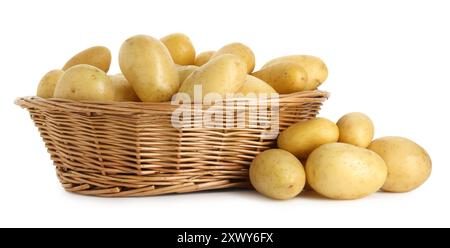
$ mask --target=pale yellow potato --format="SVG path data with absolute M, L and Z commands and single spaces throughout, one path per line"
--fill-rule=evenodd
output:
M 241 59 L 234 55 L 230 54 L 226 54 L 212 59 L 195 71 L 185 79 L 180 88 L 179 92 L 188 94 L 193 101 L 194 97 L 194 86 L 197 85 L 201 86 L 202 92 L 202 99 L 206 94 L 213 93 L 219 94 L 222 98 L 226 97 L 227 93 L 234 93 L 241 88 L 246 79 L 246 65 Z
M 125 77 L 132 85 L 136 93 L 143 102 L 160 102 L 169 101 L 174 93 L 176 93 L 180 85 L 178 77 L 178 72 L 169 52 L 162 42 L 152 37 L 144 35 L 136 35 L 126 40 L 121 46 L 119 56 L 119 64 L 122 72 Z
M 195 60 L 194 65 L 199 66 L 201 66 L 208 62 L 212 56 L 213 56 L 216 51 L 206 51 L 201 53 L 200 53 L 196 56 Z
M 195 49 L 191 41 L 187 35 L 180 33 L 174 33 L 161 38 L 162 43 L 166 46 L 170 53 L 173 59 L 174 63 L 181 65 L 191 65 L 194 63 L 196 54 Z
M 282 62 L 263 68 L 256 72 L 252 73 L 252 75 L 263 80 L 272 86 L 278 93 L 283 94 L 287 94 L 302 91 L 304 90 L 308 81 L 308 76 L 304 68 L 300 65 L 296 63 L 288 62 Z
M 109 49 L 105 47 L 101 46 L 95 46 L 90 48 L 86 49 L 75 55 L 66 63 L 62 69 L 64 71 L 75 65 L 86 64 L 94 66 L 102 70 L 106 73 L 108 72 L 111 64 L 111 53 Z
M 270 198 L 282 200 L 290 199 L 298 195 L 303 189 L 305 185 L 305 171 L 300 161 L 293 155 L 281 149 L 270 149 L 258 154 L 252 162 L 249 171 L 250 181 L 254 188 L 260 193 Z
M 81 101 L 79 100 L 100 101 L 114 101 L 114 88 L 111 79 L 107 76 L 105 72 L 93 66 L 83 64 L 81 65 L 76 65 L 69 68 L 63 75 L 57 83 L 54 94 L 54 98 L 60 98 Z
M 262 68 L 263 69 L 272 65 L 283 62 L 290 62 L 298 64 L 304 68 L 308 76 L 308 80 L 304 90 L 315 90 L 319 86 L 327 79 L 328 75 L 328 71 L 327 67 L 323 61 L 319 58 L 314 56 L 306 55 L 292 55 L 290 56 L 286 56 L 277 58 L 270 61 L 265 64 Z
M 307 158 L 312 151 L 321 145 L 328 143 L 337 142 L 339 137 L 339 129 L 335 123 L 325 118 L 316 118 L 314 119 L 297 123 L 289 127 L 280 133 L 277 143 L 279 148 L 288 151 L 301 159 Z
M 196 70 L 200 67 L 193 65 L 188 65 L 186 66 L 177 66 L 178 75 L 180 83 L 180 84 L 183 83 L 186 78 Z
M 272 96 L 270 95 L 276 93 L 277 93 L 271 86 L 262 80 L 250 75 L 247 75 L 245 81 L 242 86 L 237 92 L 238 93 L 242 93 L 243 95 L 254 94 L 256 97 L 260 94 L 264 94 L 268 97 Z
M 343 143 L 329 143 L 321 146 L 313 151 L 308 158 L 305 169 L 308 183 L 313 190 L 326 197 L 333 199 L 340 199 L 344 200 L 357 199 L 367 196 L 379 190 L 383 185 L 387 176 L 387 167 L 383 159 L 377 154 L 367 149 Z
M 372 140 L 374 135 L 374 126 L 370 118 L 366 115 L 362 113 L 357 112 L 353 112 L 347 114 L 343 116 L 338 120 L 337 125 L 339 129 L 339 142 L 346 143 L 366 148 Z
M 64 73 L 64 71 L 56 69 L 57 70 L 52 70 L 45 74 L 41 80 L 40 80 L 37 91 L 37 96 L 44 98 L 51 98 L 53 97 L 55 88 L 58 81 L 62 76 Z
M 224 54 L 231 54 L 235 55 L 240 58 L 246 63 L 247 69 L 247 73 L 251 73 L 253 70 L 255 66 L 255 56 L 252 50 L 247 46 L 241 43 L 232 43 L 227 45 L 226 45 L 213 54 L 211 58 L 216 58 L 214 57 L 220 56 Z
M 386 163 L 388 170 L 388 177 L 382 188 L 384 191 L 393 192 L 406 192 L 414 190 L 424 183 L 430 176 L 432 169 L 432 164 L 431 159 L 427 152 L 420 146 L 414 142 L 408 139 L 400 137 L 385 137 L 374 140 L 368 148 L 381 156 Z
M 139 97 L 138 97 L 133 88 L 131 84 L 126 79 L 123 74 L 116 74 L 114 75 L 108 75 L 111 79 L 114 88 L 115 94 L 114 101 L 136 101 L 134 102 L 140 101 Z

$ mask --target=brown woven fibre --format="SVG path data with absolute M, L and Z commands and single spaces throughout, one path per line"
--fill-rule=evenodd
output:
M 56 168 L 58 178 L 65 190 L 81 194 L 111 197 L 136 196 L 145 196 L 206 190 L 235 187 L 248 187 L 248 168 L 255 155 L 264 150 L 273 147 L 275 139 L 263 140 L 260 135 L 264 128 L 220 128 L 174 128 L 171 123 L 172 111 L 178 107 L 170 103 L 112 102 L 108 103 L 88 102 L 80 102 L 58 99 L 43 99 L 35 96 L 16 99 L 16 104 L 28 110 L 44 141 Z M 279 113 L 280 131 L 294 123 L 314 118 L 329 95 L 325 92 L 319 91 L 310 91 L 279 96 Z

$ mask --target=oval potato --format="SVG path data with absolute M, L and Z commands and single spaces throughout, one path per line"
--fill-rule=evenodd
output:
M 336 124 L 325 118 L 316 118 L 314 119 L 297 123 L 289 127 L 280 133 L 277 143 L 279 148 L 286 150 L 301 159 L 307 157 L 315 149 L 321 145 L 328 143 L 337 142 L 339 137 L 339 130 Z
M 54 91 L 57 83 L 64 73 L 64 71 L 56 69 L 56 70 L 49 71 L 48 73 L 44 75 L 42 79 L 40 80 L 37 91 L 37 96 L 44 98 L 52 98 L 54 95 Z
M 166 46 L 169 51 L 174 62 L 179 65 L 192 65 L 195 60 L 195 49 L 191 41 L 187 35 L 180 33 L 174 33 L 161 38 L 162 43 Z
M 196 56 L 195 60 L 194 65 L 199 66 L 201 66 L 208 62 L 212 56 L 213 56 L 216 51 L 206 51 L 201 53 L 200 53 Z
M 313 151 L 308 158 L 305 169 L 309 185 L 318 193 L 326 197 L 333 199 L 342 199 L 346 200 L 362 198 L 371 194 L 379 190 L 385 182 L 387 175 L 387 166 L 381 157 L 372 151 L 345 143 L 329 143 L 321 146 Z
M 298 64 L 304 68 L 308 76 L 308 80 L 304 90 L 315 90 L 319 86 L 327 79 L 328 75 L 328 70 L 326 64 L 319 58 L 314 56 L 306 55 L 292 55 L 290 56 L 286 56 L 277 58 L 270 61 L 265 64 L 262 68 L 263 69 L 272 65 L 283 62 L 290 62 Z
M 136 93 L 143 102 L 158 102 L 169 101 L 174 93 L 176 93 L 180 85 L 176 68 L 174 63 L 168 50 L 159 40 L 149 36 L 143 35 L 137 35 L 126 40 L 121 46 L 119 56 L 119 62 L 121 70 L 126 79 L 131 83 Z
M 106 73 L 108 72 L 111 64 L 111 53 L 109 49 L 103 46 L 95 46 L 90 48 L 86 49 L 75 55 L 66 63 L 62 69 L 64 71 L 68 70 L 71 66 L 82 64 L 86 64 L 91 65 L 98 68 L 102 70 Z
M 69 68 L 63 75 L 58 82 L 55 88 L 54 97 L 59 98 L 75 100 L 80 101 L 80 100 L 99 101 L 114 101 L 114 88 L 111 79 L 107 76 L 105 72 L 93 66 L 83 64 L 81 65 L 76 65 Z
M 242 93 L 243 95 L 252 94 L 252 92 L 256 96 L 260 94 L 266 94 L 269 98 L 271 94 L 276 93 L 277 93 L 271 86 L 262 80 L 250 75 L 247 75 L 245 81 L 242 86 L 237 92 L 238 93 Z
M 217 51 L 211 58 L 214 58 L 220 56 L 224 54 L 231 54 L 235 55 L 240 58 L 246 63 L 247 69 L 247 73 L 251 73 L 253 70 L 255 66 L 255 56 L 252 50 L 247 46 L 241 43 L 233 43 L 226 45 Z
M 381 156 L 386 163 L 388 170 L 388 174 L 387 179 L 382 188 L 384 191 L 393 192 L 406 192 L 411 191 L 417 188 L 425 182 L 431 174 L 432 166 L 431 159 L 426 151 L 416 143 L 408 139 L 400 137 L 385 137 L 374 140 L 368 148 Z
M 114 100 L 117 101 L 132 101 L 136 102 L 141 100 L 139 98 L 136 94 L 132 86 L 126 79 L 123 74 L 117 74 L 115 75 L 110 75 L 111 80 L 114 88 L 115 94 Z
M 196 70 L 200 67 L 193 65 L 188 65 L 186 66 L 177 66 L 178 75 L 180 83 L 180 84 L 183 83 L 186 78 Z
M 352 112 L 354 113 L 349 113 L 343 116 L 338 120 L 337 125 L 339 129 L 339 142 L 346 143 L 366 148 L 372 140 L 374 135 L 374 126 L 370 118 L 366 115 L 362 113 L 356 112 Z
M 296 63 L 287 62 L 283 62 L 268 66 L 258 71 L 253 73 L 252 75 L 266 82 L 272 86 L 278 93 L 283 94 L 287 94 L 302 91 L 304 90 L 308 81 L 308 75 L 303 67 Z

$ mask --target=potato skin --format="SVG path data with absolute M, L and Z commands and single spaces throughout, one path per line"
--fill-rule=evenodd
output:
M 230 54 L 226 54 L 221 56 L 213 58 L 209 62 L 202 66 L 187 77 L 181 86 L 179 92 L 188 94 L 194 100 L 194 86 L 198 84 L 202 86 L 202 97 L 209 93 L 216 93 L 225 98 L 227 93 L 234 93 L 241 88 L 246 78 L 246 65 L 241 59 L 234 55 Z
M 136 94 L 132 86 L 126 79 L 123 74 L 116 74 L 114 75 L 109 75 L 113 85 L 115 93 L 114 101 L 128 101 L 139 102 L 140 100 L 138 96 Z
M 54 95 L 54 91 L 57 83 L 64 73 L 64 71 L 56 69 L 57 70 L 52 70 L 45 74 L 39 83 L 36 95 L 43 98 L 52 98 Z
M 277 93 L 271 86 L 262 80 L 250 75 L 247 75 L 245 81 L 242 86 L 237 92 L 237 93 L 241 93 L 245 95 L 252 93 L 254 93 L 256 97 L 259 94 L 266 94 L 267 97 L 270 97 L 271 94 L 276 93 Z
M 198 54 L 195 59 L 194 65 L 199 66 L 201 66 L 207 63 L 214 54 L 217 51 L 212 51 L 212 50 L 210 51 L 206 51 Z
M 311 188 L 323 196 L 333 199 L 340 199 L 345 200 L 358 199 L 369 195 L 379 190 L 383 185 L 387 176 L 387 167 L 383 159 L 374 152 L 367 149 L 343 143 L 329 143 L 321 146 L 313 151 L 308 158 L 305 168 L 308 182 Z
M 324 118 L 316 118 L 304 122 L 300 122 L 293 125 L 281 132 L 278 138 L 278 147 L 287 151 L 293 154 L 297 157 L 301 159 L 307 158 L 312 151 L 321 145 L 328 143 L 337 142 L 339 137 L 339 131 L 336 124 Z
M 246 63 L 247 69 L 247 73 L 251 73 L 254 69 L 255 65 L 255 56 L 252 50 L 247 46 L 241 43 L 232 43 L 227 45 L 226 45 L 217 51 L 211 58 L 213 58 L 226 54 L 231 54 L 235 55 L 240 58 Z
M 251 164 L 249 172 L 251 183 L 258 192 L 268 197 L 275 199 L 284 200 L 292 198 L 298 195 L 303 190 L 305 183 L 305 174 L 303 166 L 295 156 L 281 149 L 269 149 L 257 155 Z
M 366 115 L 362 113 L 358 112 L 353 112 L 347 114 L 343 116 L 338 120 L 337 125 L 339 129 L 339 142 L 347 143 L 350 144 L 365 148 L 369 145 L 373 138 L 374 134 L 374 127 L 373 123 L 370 118 Z
M 282 62 L 290 62 L 298 64 L 304 68 L 308 76 L 308 80 L 304 90 L 315 90 L 319 86 L 327 79 L 328 75 L 328 70 L 326 64 L 319 58 L 314 56 L 308 55 L 291 55 L 277 58 L 270 61 L 265 64 L 262 68 L 263 69 L 269 66 Z
M 182 84 L 186 78 L 196 70 L 200 67 L 193 65 L 188 65 L 186 66 L 177 66 L 178 75 L 180 84 Z
M 121 46 L 119 56 L 119 62 L 121 70 L 126 79 L 131 83 L 136 93 L 143 102 L 160 102 L 169 101 L 174 93 L 176 93 L 179 87 L 178 73 L 174 63 L 168 50 L 159 40 L 149 36 L 143 35 L 136 35 L 126 40 Z
M 302 91 L 304 90 L 308 81 L 308 76 L 304 68 L 296 63 L 286 62 L 282 62 L 269 66 L 265 67 L 258 71 L 253 73 L 252 75 L 266 82 L 274 88 L 278 93 L 283 94 L 287 94 Z
M 59 98 L 75 100 L 80 101 L 80 100 L 97 101 L 114 101 L 114 88 L 111 79 L 107 76 L 105 72 L 93 66 L 82 64 L 70 67 L 63 75 L 58 82 L 55 88 L 54 97 Z
M 161 42 L 166 46 L 169 51 L 174 62 L 179 65 L 191 65 L 194 63 L 196 54 L 195 49 L 191 41 L 187 35 L 180 33 L 174 33 L 161 38 Z
M 393 192 L 408 192 L 417 188 L 425 182 L 430 176 L 432 169 L 432 162 L 430 157 L 426 151 L 420 146 L 411 140 L 401 137 L 389 136 L 391 137 L 383 137 L 375 140 L 367 147 L 381 156 L 386 163 L 388 170 L 388 176 L 386 181 L 382 188 L 384 191 Z
M 74 65 L 85 64 L 91 65 L 98 68 L 102 70 L 106 73 L 108 72 L 111 64 L 111 53 L 109 49 L 103 46 L 95 46 L 82 51 L 75 55 L 63 66 L 62 70 L 65 71 Z

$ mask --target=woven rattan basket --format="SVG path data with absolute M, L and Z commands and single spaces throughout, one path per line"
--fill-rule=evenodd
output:
M 28 110 L 44 141 L 56 168 L 57 175 L 65 190 L 82 194 L 110 197 L 131 196 L 144 196 L 188 192 L 235 187 L 248 187 L 248 167 L 256 154 L 273 146 L 276 140 L 260 138 L 264 128 L 174 128 L 171 122 L 172 113 L 177 106 L 167 103 L 134 103 L 114 102 L 108 103 L 80 102 L 58 99 L 42 99 L 35 96 L 16 99 L 15 103 Z M 310 91 L 279 96 L 279 128 L 282 130 L 294 123 L 315 117 L 329 94 L 321 91 Z

